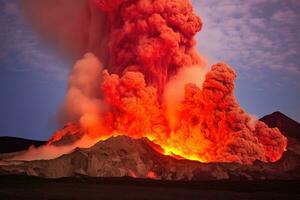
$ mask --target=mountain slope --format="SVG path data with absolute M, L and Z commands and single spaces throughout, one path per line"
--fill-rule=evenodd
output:
M 140 178 L 150 178 L 168 180 L 219 180 L 223 179 L 240 180 L 269 180 L 277 179 L 281 180 L 292 179 L 300 179 L 300 156 L 294 152 L 290 151 L 285 152 L 283 158 L 279 161 L 275 163 L 268 163 L 256 162 L 252 165 L 244 165 L 232 163 L 202 163 L 186 160 L 178 160 L 172 157 L 165 156 L 155 151 L 152 147 L 152 143 L 146 139 L 134 139 L 124 136 L 118 136 L 96 144 L 92 147 L 87 149 L 75 149 L 72 153 L 65 155 L 53 160 L 43 160 L 26 162 L 24 161 L 2 161 L 0 164 L 0 174 L 4 175 L 13 174 L 22 174 L 50 178 L 82 176 L 101 177 L 119 177 L 128 176 Z
M 281 113 L 277 112 L 260 119 L 272 127 L 278 127 L 289 139 L 289 145 L 287 150 L 283 155 L 282 159 L 274 163 L 265 163 L 257 161 L 250 165 L 244 165 L 233 163 L 203 163 L 187 160 L 178 160 L 172 157 L 162 155 L 155 150 L 157 147 L 147 139 L 134 139 L 124 136 L 113 137 L 105 141 L 99 142 L 90 148 L 84 149 L 77 148 L 71 153 L 52 160 L 22 161 L 17 161 L 7 160 L 8 157 L 0 159 L 0 175 L 21 174 L 50 178 L 85 176 L 98 177 L 120 177 L 127 176 L 141 178 L 150 178 L 168 180 L 218 180 L 222 179 L 241 180 L 275 180 L 300 179 L 300 145 L 298 140 L 292 138 L 298 138 L 299 123 L 287 117 Z M 78 135 L 79 131 L 74 131 L 75 135 Z

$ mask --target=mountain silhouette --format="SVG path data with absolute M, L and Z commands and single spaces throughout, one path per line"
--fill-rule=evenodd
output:
M 20 151 L 28 149 L 29 147 L 33 145 L 37 147 L 42 145 L 46 143 L 45 141 L 41 141 L 25 139 L 21 138 L 11 137 L 3 136 L 5 137 L 0 137 L 0 153 L 8 153 Z
M 262 121 L 268 125 L 269 127 L 273 128 L 277 127 L 286 137 L 291 137 L 300 140 L 300 124 L 296 121 L 290 118 L 284 114 L 280 112 L 274 112 L 273 114 L 267 115 L 260 119 Z

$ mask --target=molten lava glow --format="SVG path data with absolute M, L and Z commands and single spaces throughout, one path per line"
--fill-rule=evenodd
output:
M 241 109 L 234 95 L 234 82 L 237 74 L 227 65 L 223 63 L 214 64 L 209 72 L 205 61 L 196 50 L 194 36 L 202 29 L 202 21 L 193 11 L 190 0 L 91 0 L 90 4 L 106 15 L 109 24 L 102 24 L 101 28 L 106 25 L 107 35 L 103 40 L 108 42 L 104 68 L 96 56 L 90 53 L 85 55 L 83 59 L 77 62 L 72 71 L 69 81 L 69 86 L 63 110 L 70 120 L 80 124 L 80 133 L 102 141 L 114 135 L 125 135 L 135 138 L 147 138 L 162 148 L 159 152 L 178 158 L 182 158 L 204 162 L 228 162 L 251 163 L 256 160 L 267 162 L 273 162 L 280 159 L 287 146 L 287 140 L 278 129 L 271 129 L 262 122 L 255 120 Z M 67 133 L 59 132 L 49 142 L 61 139 Z M 72 129 L 68 135 L 74 135 Z
M 154 179 L 158 178 L 157 177 L 157 176 L 153 171 L 149 171 L 147 174 L 147 178 Z

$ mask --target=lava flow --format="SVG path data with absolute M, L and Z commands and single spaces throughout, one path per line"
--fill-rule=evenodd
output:
M 105 32 L 100 39 L 104 45 L 105 53 L 100 55 L 92 50 L 76 63 L 70 74 L 69 81 L 69 86 L 61 113 L 63 120 L 79 124 L 80 136 L 87 136 L 101 140 L 117 135 L 125 135 L 134 138 L 146 137 L 162 148 L 162 153 L 176 157 L 204 162 L 236 162 L 248 164 L 256 160 L 267 162 L 273 162 L 280 159 L 287 146 L 287 140 L 278 129 L 271 128 L 247 114 L 239 105 L 234 95 L 234 82 L 237 75 L 232 68 L 224 63 L 213 64 L 209 72 L 205 60 L 196 50 L 195 34 L 202 29 L 202 20 L 194 13 L 190 0 L 91 0 L 87 2 L 92 10 L 90 14 L 91 19 L 96 11 L 106 18 L 98 21 Z M 57 132 L 49 143 L 64 136 L 65 132 Z

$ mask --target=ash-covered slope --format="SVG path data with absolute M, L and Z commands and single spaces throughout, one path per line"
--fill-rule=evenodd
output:
M 104 142 L 100 142 L 88 149 L 75 149 L 72 153 L 65 155 L 53 160 L 44 160 L 27 162 L 21 161 L 2 161 L 0 168 L 0 174 L 23 174 L 51 178 L 79 176 L 106 177 L 119 177 L 128 176 L 140 178 L 153 178 L 169 180 L 205 180 L 228 179 L 245 179 L 249 180 L 258 179 L 296 179 L 300 178 L 299 168 L 300 164 L 300 157 L 294 152 L 290 151 L 286 152 L 281 160 L 275 163 L 268 163 L 256 162 L 252 165 L 244 165 L 228 163 L 202 163 L 186 160 L 178 160 L 168 156 L 165 156 L 155 151 L 152 147 L 152 143 L 146 139 L 134 139 L 124 136 L 110 138 Z

